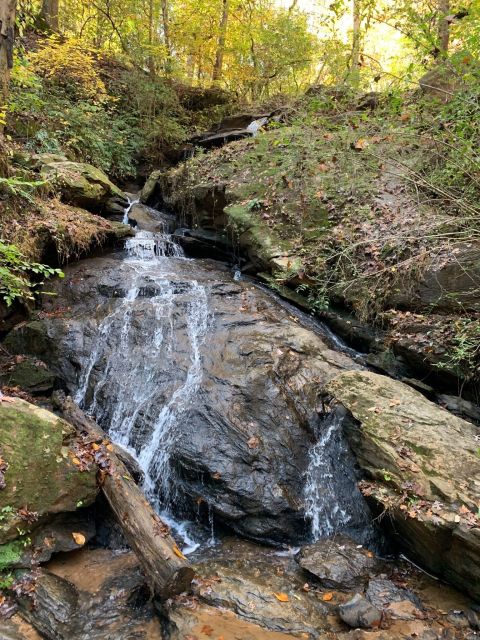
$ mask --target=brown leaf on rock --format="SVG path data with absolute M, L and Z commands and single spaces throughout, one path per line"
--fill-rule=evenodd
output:
M 289 596 L 286 594 L 282 592 L 272 594 L 276 597 L 277 601 L 278 600 L 281 602 L 288 602 L 289 600 Z
M 85 544 L 86 540 L 85 536 L 81 533 L 76 532 L 72 532 L 72 537 L 77 545 L 82 546 Z

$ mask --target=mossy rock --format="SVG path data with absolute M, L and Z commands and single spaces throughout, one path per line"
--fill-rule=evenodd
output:
M 19 536 L 18 528 L 24 530 L 31 528 L 18 514 L 18 510 L 27 507 L 29 511 L 38 513 L 38 519 L 34 527 L 53 514 L 74 511 L 78 505 L 86 506 L 94 501 L 97 493 L 96 468 L 82 472 L 72 461 L 73 456 L 72 446 L 76 437 L 75 429 L 69 424 L 52 413 L 15 397 L 14 401 L 0 402 L 0 454 L 3 461 L 8 466 L 4 472 L 5 487 L 0 492 L 0 544 L 9 542 Z
M 326 385 L 325 391 L 346 408 L 354 419 L 344 422 L 351 446 L 361 468 L 371 480 L 366 490 L 371 499 L 377 502 L 380 510 L 388 512 L 387 523 L 392 523 L 391 532 L 407 555 L 424 567 L 480 600 L 480 523 L 477 512 L 480 501 L 480 458 L 478 454 L 478 429 L 472 424 L 448 412 L 405 384 L 387 377 L 364 371 L 350 371 L 338 375 Z
M 53 390 L 55 379 L 55 374 L 41 361 L 28 357 L 27 356 L 10 366 L 8 370 L 0 376 L 0 382 L 7 386 L 14 387 L 18 387 L 34 395 L 39 394 L 47 394 Z
M 51 162 L 42 166 L 41 171 L 42 177 L 50 183 L 54 189 L 58 190 L 65 202 L 79 206 L 95 212 L 117 213 L 128 205 L 128 199 L 125 193 L 113 184 L 104 172 L 90 164 L 67 161 Z

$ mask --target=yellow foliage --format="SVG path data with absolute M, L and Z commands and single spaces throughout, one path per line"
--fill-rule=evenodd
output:
M 92 50 L 88 50 L 77 39 L 71 38 L 61 42 L 56 35 L 48 39 L 47 44 L 40 50 L 29 55 L 34 71 L 53 84 L 73 93 L 77 98 L 101 101 L 106 98 L 106 91 L 105 86 L 98 74 Z

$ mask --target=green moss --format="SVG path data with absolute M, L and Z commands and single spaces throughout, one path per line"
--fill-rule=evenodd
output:
M 4 571 L 20 561 L 25 550 L 25 547 L 23 541 L 18 539 L 11 542 L 1 545 L 0 546 L 0 571 Z
M 27 506 L 32 511 L 37 512 L 40 517 L 59 512 L 75 510 L 78 500 L 89 505 L 95 498 L 97 489 L 95 468 L 81 473 L 71 460 L 70 447 L 75 436 L 73 427 L 53 414 L 17 398 L 14 403 L 0 404 L 0 452 L 8 467 L 5 473 L 5 487 L 0 493 L 0 509 L 8 507 L 17 510 Z M 18 516 L 4 523 L 0 535 L 0 543 L 8 541 L 19 536 L 17 528 L 26 526 Z

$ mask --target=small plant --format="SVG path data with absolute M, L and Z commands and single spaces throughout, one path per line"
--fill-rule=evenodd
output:
M 12 305 L 15 300 L 23 301 L 34 300 L 35 289 L 43 284 L 43 280 L 55 275 L 63 277 L 63 273 L 60 269 L 56 269 L 40 263 L 29 262 L 16 246 L 6 243 L 0 239 L 0 296 L 8 307 Z M 30 276 L 39 276 L 41 280 L 32 284 L 30 280 Z
M 1 523 L 5 522 L 14 511 L 14 507 L 8 505 L 0 509 L 0 523 Z

